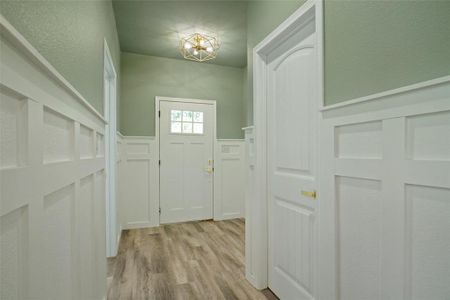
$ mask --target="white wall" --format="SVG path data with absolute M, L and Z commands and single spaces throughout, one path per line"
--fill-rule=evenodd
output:
M 157 154 L 156 150 L 157 144 L 154 137 L 142 137 L 122 136 L 119 151 L 120 161 L 118 169 L 119 183 L 119 211 L 121 223 L 123 229 L 159 226 L 159 209 L 158 176 L 159 171 Z M 219 220 L 242 217 L 244 212 L 244 140 L 218 140 L 215 155 L 214 219 Z
M 0 212 L 0 299 L 104 299 L 106 294 L 105 195 L 105 167 L 104 120 L 54 68 L 2 18 L 0 18 L 1 36 L 0 77 L 0 181 L 1 185 Z

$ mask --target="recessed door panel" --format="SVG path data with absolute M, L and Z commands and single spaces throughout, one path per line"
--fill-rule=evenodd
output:
M 311 130 L 310 121 L 309 99 L 313 96 L 313 92 L 311 88 L 313 79 L 309 71 L 313 65 L 314 61 L 312 58 L 313 52 L 312 48 L 308 47 L 295 50 L 287 55 L 272 71 L 273 81 L 271 82 L 273 99 L 277 99 L 274 104 L 275 116 L 275 129 L 274 136 L 276 148 L 275 156 L 277 171 L 284 172 L 309 173 L 311 169 L 310 160 L 311 148 L 311 143 L 309 131 Z

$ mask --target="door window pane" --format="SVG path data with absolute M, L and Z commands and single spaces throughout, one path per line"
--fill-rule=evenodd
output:
M 200 135 L 204 134 L 204 113 L 200 112 L 177 110 L 170 110 L 170 133 L 175 134 L 193 134 Z
M 182 125 L 182 129 L 183 133 L 192 133 L 193 128 L 192 123 L 183 123 Z
M 193 128 L 193 133 L 196 134 L 203 134 L 203 123 L 194 123 Z
M 180 122 L 182 117 L 182 111 L 178 110 L 171 110 L 171 121 L 176 121 Z
M 183 123 L 179 122 L 171 122 L 171 133 L 181 133 L 181 124 Z
M 203 121 L 203 112 L 195 112 L 193 113 L 194 117 L 194 122 L 197 122 L 198 124 L 198 122 L 202 123 Z
M 183 122 L 192 122 L 192 120 L 193 112 L 191 111 L 183 111 Z

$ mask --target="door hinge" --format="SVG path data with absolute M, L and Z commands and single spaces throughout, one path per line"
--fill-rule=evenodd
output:
M 158 163 L 160 167 L 161 165 L 161 160 L 159 160 L 159 162 Z
M 159 213 L 161 216 L 161 208 L 159 208 Z
M 161 111 L 159 109 L 158 113 L 158 117 L 162 116 L 161 115 Z

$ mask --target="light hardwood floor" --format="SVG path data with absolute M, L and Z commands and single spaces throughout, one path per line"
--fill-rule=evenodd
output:
M 268 290 L 261 292 L 251 286 L 244 276 L 244 220 L 239 219 L 224 221 L 205 221 L 163 225 L 155 228 L 128 230 L 123 231 L 117 257 L 108 264 L 112 278 L 108 292 L 108 300 L 129 299 L 156 299 L 160 300 L 175 299 L 276 299 Z

